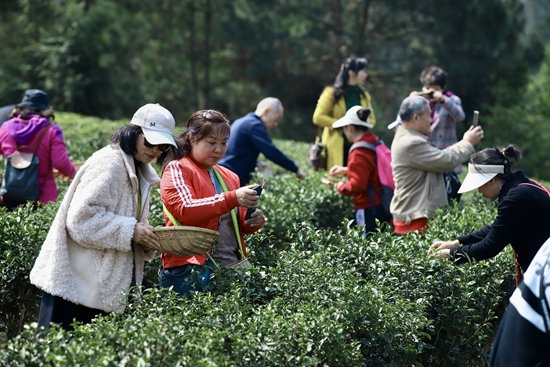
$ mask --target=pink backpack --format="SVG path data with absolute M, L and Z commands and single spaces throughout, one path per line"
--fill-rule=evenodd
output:
M 390 212 L 389 208 L 395 187 L 391 165 L 391 151 L 384 143 L 381 139 L 377 139 L 376 145 L 363 141 L 359 141 L 353 144 L 350 149 L 349 152 L 357 148 L 363 148 L 371 150 L 375 152 L 377 169 L 378 174 L 383 190 L 382 194 L 369 184 L 367 190 L 372 204 L 371 192 L 375 192 L 382 200 L 385 211 L 389 214 Z

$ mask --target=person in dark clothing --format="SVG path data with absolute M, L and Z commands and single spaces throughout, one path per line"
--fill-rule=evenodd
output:
M 501 252 L 509 243 L 517 254 L 518 263 L 524 271 L 528 268 L 535 255 L 542 245 L 550 236 L 550 227 L 547 222 L 550 217 L 550 192 L 540 184 L 526 177 L 521 170 L 512 173 L 511 166 L 521 158 L 521 152 L 513 144 L 504 149 L 496 148 L 487 148 L 473 155 L 469 163 L 468 174 L 459 191 L 461 193 L 476 189 L 490 201 L 499 200 L 498 214 L 493 224 L 465 236 L 459 236 L 456 240 L 447 242 L 437 241 L 430 248 L 428 252 L 442 258 L 448 258 L 457 263 L 464 263 L 470 259 L 481 260 L 490 258 Z
M 550 298 L 550 240 L 547 240 L 539 250 L 525 274 L 523 281 L 511 296 L 509 305 L 500 323 L 490 356 L 490 367 L 541 367 L 550 365 L 550 310 L 549 306 Z
M 0 127 L 6 120 L 7 122 L 10 118 L 10 115 L 16 106 L 17 105 L 6 105 L 8 106 L 1 107 L 0 110 Z
M 238 175 L 240 180 L 241 185 L 247 184 L 251 179 L 251 174 L 254 170 L 257 164 L 257 158 L 261 152 L 268 159 L 288 170 L 295 173 L 298 178 L 303 178 L 307 176 L 293 161 L 277 148 L 268 135 L 268 131 L 277 126 L 283 115 L 283 107 L 280 101 L 276 98 L 268 97 L 259 102 L 255 111 L 248 114 L 234 121 L 231 127 L 230 137 L 227 143 L 227 150 L 225 156 L 219 161 L 219 165 L 226 167 Z

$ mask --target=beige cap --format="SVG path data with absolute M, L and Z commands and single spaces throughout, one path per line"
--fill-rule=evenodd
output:
M 146 104 L 138 109 L 135 113 L 130 123 L 141 127 L 147 141 L 148 142 L 153 145 L 166 144 L 177 146 L 173 138 L 173 135 L 175 127 L 175 121 L 171 113 L 165 108 L 157 104 Z

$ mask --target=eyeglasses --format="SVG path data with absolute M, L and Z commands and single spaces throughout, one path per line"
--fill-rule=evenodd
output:
M 173 146 L 169 144 L 164 144 L 154 145 L 149 143 L 145 137 L 145 136 L 146 135 L 142 134 L 144 138 L 144 145 L 148 148 L 152 148 L 157 147 L 161 152 L 165 152 L 171 148 Z

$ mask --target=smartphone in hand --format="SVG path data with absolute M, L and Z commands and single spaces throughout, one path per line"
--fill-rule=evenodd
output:
M 264 183 L 263 177 L 260 184 L 252 188 L 257 192 L 258 197 L 259 196 L 260 196 L 263 189 Z M 245 216 L 245 220 L 251 219 L 250 218 L 251 214 L 255 212 L 256 208 L 248 208 Z

